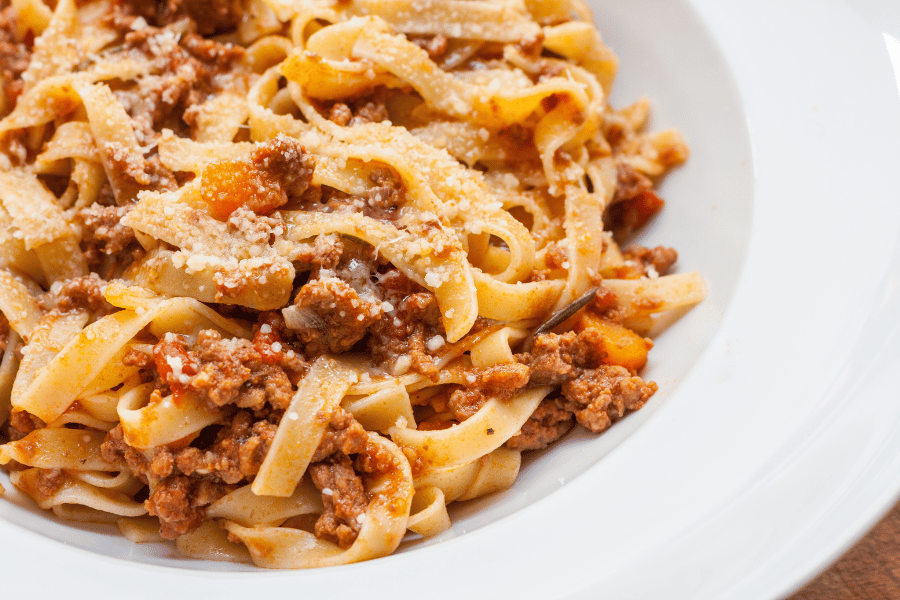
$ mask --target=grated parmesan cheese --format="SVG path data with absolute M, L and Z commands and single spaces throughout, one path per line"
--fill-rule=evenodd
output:
M 427 349 L 431 352 L 433 352 L 444 346 L 445 342 L 444 338 L 440 335 L 436 335 L 427 340 L 426 345 Z

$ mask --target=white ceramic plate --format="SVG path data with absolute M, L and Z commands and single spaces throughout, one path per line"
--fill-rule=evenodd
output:
M 415 544 L 389 558 L 358 565 L 307 572 L 265 572 L 179 559 L 160 546 L 133 546 L 106 529 L 61 525 L 10 491 L 0 506 L 0 559 L 5 593 L 41 588 L 43 595 L 128 595 L 133 598 L 296 595 L 456 598 L 777 598 L 791 591 L 828 564 L 889 507 L 900 490 L 900 400 L 892 373 L 900 364 L 900 199 L 894 174 L 900 162 L 900 10 L 894 0 L 757 0 L 595 0 L 599 27 L 623 63 L 613 99 L 619 106 L 647 93 L 654 100 L 653 126 L 681 128 L 693 149 L 690 163 L 667 179 L 663 189 L 669 207 L 643 236 L 645 243 L 673 245 L 681 252 L 680 269 L 700 269 L 710 285 L 710 299 L 658 339 L 647 374 L 661 385 L 650 404 L 602 436 L 573 435 L 551 451 L 529 458 L 514 489 L 457 509 L 454 528 L 438 540 Z

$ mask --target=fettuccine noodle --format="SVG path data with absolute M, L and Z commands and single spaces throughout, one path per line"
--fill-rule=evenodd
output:
M 0 458 L 14 488 L 63 519 L 110 523 L 135 543 L 171 540 L 185 556 L 279 568 L 323 567 L 388 556 L 409 536 L 435 536 L 452 526 L 448 506 L 513 486 L 523 452 L 544 448 L 578 425 L 599 433 L 644 404 L 658 388 L 639 376 L 655 334 L 706 295 L 697 272 L 666 274 L 678 256 L 671 248 L 618 247 L 662 207 L 654 182 L 688 155 L 678 131 L 647 132 L 648 100 L 617 110 L 607 102 L 618 62 L 594 26 L 584 0 L 54 0 L 15 0 L 0 3 Z

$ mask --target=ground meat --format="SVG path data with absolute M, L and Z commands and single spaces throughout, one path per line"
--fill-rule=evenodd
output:
M 152 476 L 151 461 L 141 452 L 128 445 L 124 439 L 124 434 L 121 424 L 110 430 L 100 448 L 103 459 L 110 464 L 127 467 L 134 476 L 146 483 L 150 481 Z
M 439 34 L 429 37 L 414 37 L 412 41 L 427 52 L 432 61 L 439 61 L 444 55 L 448 48 L 448 40 L 444 35 Z
M 268 142 L 255 148 L 247 160 L 213 162 L 206 166 L 202 174 L 201 198 L 206 202 L 214 216 L 224 220 L 242 208 L 263 215 L 268 215 L 294 198 L 298 198 L 306 192 L 313 173 L 315 163 L 313 157 L 294 139 L 280 134 Z
M 249 411 L 239 411 L 232 419 L 230 425 L 221 429 L 211 449 L 205 451 L 191 446 L 174 454 L 174 459 L 169 467 L 170 473 L 174 466 L 182 473 L 187 475 L 200 474 L 213 476 L 228 484 L 236 484 L 250 479 L 257 474 L 276 433 L 281 413 L 270 413 L 268 418 L 255 421 Z
M 550 274 L 549 270 L 539 269 L 532 269 L 532 270 L 528 277 L 523 281 L 526 283 L 530 283 L 544 281 L 549 278 Z
M 598 293 L 585 309 L 615 323 L 621 324 L 623 320 L 623 316 L 617 295 L 612 290 L 601 283 L 598 287 Z
M 353 126 L 389 120 L 389 114 L 386 107 L 386 90 L 378 89 L 375 93 L 356 99 L 337 102 L 328 109 L 328 115 L 330 120 L 342 126 Z
M 409 370 L 428 375 L 437 372 L 433 357 L 427 352 L 426 341 L 437 335 L 444 335 L 439 308 L 434 295 L 410 280 L 398 270 L 391 269 L 377 278 L 384 300 L 395 309 L 370 327 L 369 350 L 374 365 L 389 371 L 405 372 Z
M 391 453 L 383 451 L 380 446 L 369 443 L 367 430 L 349 413 L 338 407 L 331 418 L 321 441 L 311 459 L 311 463 L 321 462 L 333 455 L 357 455 L 355 467 L 358 472 L 365 473 L 381 473 L 393 468 L 395 460 Z M 411 460 L 421 462 L 420 458 L 414 455 Z M 406 455 L 412 455 L 417 453 L 407 450 Z
M 140 154 L 127 148 L 118 142 L 106 142 L 99 147 L 104 156 L 107 169 L 107 176 L 117 205 L 124 206 L 135 202 L 138 194 L 141 190 L 170 191 L 177 188 L 177 183 L 172 172 L 162 165 L 157 154 L 146 159 Z
M 530 370 L 528 366 L 518 363 L 510 364 L 501 364 L 479 371 L 474 376 L 474 381 L 466 387 L 461 387 L 450 394 L 448 406 L 458 421 L 463 421 L 474 415 L 490 398 L 509 399 L 529 382 Z
M 602 349 L 602 340 L 598 331 L 590 328 L 578 333 L 570 331 L 563 334 L 550 333 L 537 336 L 530 353 L 516 355 L 518 362 L 529 365 L 532 369 L 530 382 L 539 385 L 558 385 L 576 376 L 578 368 L 596 368 L 605 355 Z
M 504 399 L 510 398 L 529 382 L 529 369 L 524 365 L 515 363 L 500 364 L 478 371 L 472 387 L 489 396 Z
M 452 412 L 456 420 L 461 422 L 471 417 L 486 403 L 489 398 L 487 395 L 480 393 L 476 390 L 468 390 L 460 386 L 452 391 L 449 397 L 448 406 Z
M 82 224 L 83 235 L 82 244 L 82 251 L 89 266 L 94 270 L 101 262 L 104 257 L 113 257 L 118 261 L 130 259 L 137 260 L 145 254 L 144 250 L 138 243 L 133 229 L 121 223 L 121 219 L 130 211 L 129 207 L 95 205 L 76 211 L 76 220 Z
M 44 428 L 46 425 L 41 419 L 25 411 L 17 410 L 13 410 L 10 415 L 7 435 L 10 441 L 16 441 L 23 438 L 36 429 Z
M 155 345 L 151 362 L 145 352 L 126 355 L 126 362 L 147 367 L 154 365 L 158 380 L 149 402 L 161 402 L 163 390 L 171 390 L 174 396 L 189 390 L 207 401 L 208 406 L 224 416 L 223 422 L 207 427 L 197 434 L 161 447 L 140 451 L 126 444 L 121 425 L 110 431 L 101 447 L 101 454 L 108 462 L 128 468 L 137 478 L 149 485 L 151 492 L 146 504 L 149 513 L 160 518 L 162 536 L 173 539 L 196 528 L 205 518 L 205 507 L 230 491 L 253 480 L 260 468 L 271 445 L 285 408 L 293 397 L 293 386 L 305 369 L 303 358 L 282 342 L 284 323 L 276 313 L 260 313 L 253 340 L 225 339 L 213 330 L 200 331 L 194 344 L 189 344 L 186 337 L 169 333 Z M 339 438 L 342 424 L 336 421 L 333 434 Z M 352 449 L 345 444 L 337 443 L 335 447 Z M 249 409 L 235 411 L 231 405 Z
M 613 231 L 617 240 L 625 239 L 633 232 L 640 228 L 656 213 L 663 208 L 664 202 L 656 193 L 651 180 L 636 170 L 623 160 L 619 160 L 616 164 L 617 168 L 617 184 L 614 196 L 611 203 L 604 216 L 604 229 Z
M 244 53 L 241 47 L 205 39 L 193 33 L 177 34 L 172 31 L 143 26 L 126 33 L 124 43 L 119 52 L 124 55 L 138 54 L 151 63 L 153 74 L 141 79 L 136 88 L 116 91 L 116 95 L 133 119 L 140 143 L 150 145 L 156 140 L 158 132 L 165 128 L 171 129 L 181 136 L 190 134 L 185 117 L 186 110 L 205 101 L 209 95 L 219 89 L 218 81 L 236 69 Z
M 398 444 L 400 449 L 406 458 L 410 465 L 413 477 L 417 477 L 426 471 L 427 467 L 427 463 L 419 450 L 415 447 Z
M 186 19 L 190 22 L 190 29 L 202 35 L 212 35 L 233 31 L 240 23 L 243 16 L 242 3 L 238 0 L 114 0 L 113 9 L 107 20 L 115 27 L 125 30 L 139 27 L 133 23 L 136 18 L 141 17 L 149 24 L 159 28 Z
M 333 275 L 343 280 L 349 284 L 361 295 L 366 295 L 371 298 L 380 298 L 380 293 L 374 282 L 377 277 L 377 272 L 379 257 L 375 249 L 367 244 L 356 242 L 349 238 L 342 238 L 343 251 L 338 265 L 333 269 L 333 273 L 320 271 L 312 273 L 312 279 L 320 277 Z
M 506 443 L 506 447 L 519 451 L 541 449 L 556 441 L 571 430 L 575 423 L 575 418 L 570 410 L 566 409 L 563 400 L 557 397 L 551 397 L 543 400 L 535 411 L 522 427 L 519 433 L 510 438 Z
M 197 23 L 198 31 L 201 35 L 208 35 L 227 32 L 235 29 L 240 23 L 243 15 L 242 4 L 239 0 L 168 0 L 166 14 L 167 18 L 172 20 L 180 18 L 186 14 Z
M 313 483 L 322 493 L 324 511 L 315 524 L 315 533 L 318 537 L 335 542 L 345 548 L 350 546 L 355 541 L 362 523 L 360 519 L 369 502 L 364 489 L 362 475 L 387 472 L 396 467 L 396 460 L 392 454 L 378 445 L 369 443 L 367 431 L 348 413 L 339 408 L 333 415 L 324 436 L 312 458 L 309 470 Z M 424 464 L 415 450 L 407 448 L 403 453 L 409 457 L 414 472 L 421 471 Z
M 65 482 L 65 474 L 62 469 L 56 468 L 54 469 L 40 469 L 39 473 L 34 482 L 34 490 L 40 499 L 48 499 L 53 496 L 56 492 L 60 490 Z
M 54 292 L 57 298 L 57 308 L 62 311 L 87 310 L 95 316 L 101 316 L 115 312 L 115 308 L 105 300 L 103 293 L 107 282 L 93 274 L 66 281 L 59 290 Z
M 366 447 L 364 451 L 357 455 L 354 465 L 355 470 L 359 473 L 369 474 L 376 473 L 386 473 L 396 468 L 396 460 L 393 454 L 382 446 L 369 443 Z M 415 473 L 415 465 L 416 459 L 423 465 L 415 450 L 408 448 L 404 453 L 405 456 L 415 455 L 411 461 L 411 469 Z
M 399 215 L 398 208 L 404 200 L 402 182 L 389 170 L 375 170 L 370 177 L 374 186 L 367 191 L 364 198 L 367 206 L 363 213 L 375 219 L 389 221 L 396 219 Z
M 166 370 L 167 356 L 171 355 L 182 361 L 181 370 L 187 377 L 187 381 L 177 381 L 200 396 L 212 408 L 233 404 L 242 408 L 249 408 L 259 411 L 266 405 L 283 411 L 289 405 L 294 393 L 289 373 L 296 377 L 304 368 L 303 360 L 295 351 L 286 349 L 282 342 L 272 338 L 265 343 L 254 343 L 241 338 L 223 339 L 219 333 L 213 330 L 206 330 L 199 333 L 196 343 L 187 353 L 190 363 L 181 358 L 180 354 L 166 352 L 161 359 L 157 359 L 157 368 L 161 373 Z M 187 364 L 196 365 L 196 373 L 192 375 L 183 370 Z M 270 325 L 263 335 L 271 336 L 272 329 Z M 276 342 L 278 350 L 271 348 Z
M 545 37 L 542 31 L 522 39 L 514 45 L 525 56 L 535 57 L 539 55 L 543 48 L 543 44 Z
M 539 68 L 536 78 L 536 81 L 540 82 L 550 78 L 557 77 L 563 74 L 567 70 L 560 61 L 554 60 L 542 60 L 538 62 Z
M 150 462 L 149 470 L 156 480 L 164 478 L 172 474 L 175 466 L 175 458 L 172 452 L 169 448 L 164 446 L 156 449 L 156 454 Z
M 328 119 L 335 123 L 342 126 L 347 126 L 353 116 L 353 113 L 348 105 L 337 101 L 330 109 Z
M 4 116 L 12 111 L 23 88 L 23 82 L 20 75 L 27 69 L 30 62 L 32 43 L 17 39 L 17 28 L 15 12 L 7 0 L 0 3 L 0 58 L 0 88 L 3 96 L 0 100 L 0 116 Z M 33 41 L 34 34 L 31 32 L 25 39 Z
M 285 224 L 280 214 L 276 213 L 272 216 L 264 216 L 242 206 L 231 214 L 227 222 L 227 228 L 229 232 L 238 234 L 242 238 L 251 243 L 259 243 L 270 244 L 274 242 L 275 237 L 282 234 L 286 229 Z
M 154 155 L 146 158 L 130 150 L 117 142 L 107 142 L 100 146 L 109 167 L 122 178 L 143 189 L 161 190 L 170 191 L 177 188 L 177 183 L 172 172 L 163 166 L 158 155 Z M 116 195 L 117 204 L 124 205 L 123 199 Z M 116 192 L 115 181 L 111 181 L 114 196 Z
M 344 251 L 344 244 L 342 238 L 336 234 L 318 235 L 312 244 L 303 244 L 299 246 L 300 253 L 294 260 L 305 265 L 316 271 L 323 269 L 333 270 L 337 268 Z
M 634 245 L 626 249 L 623 254 L 626 259 L 634 263 L 634 268 L 638 270 L 640 276 L 647 275 L 651 267 L 656 275 L 665 275 L 678 258 L 676 249 L 661 246 L 651 249 L 638 245 Z
M 8 321 L 6 317 L 0 312 L 0 358 L 7 348 L 10 330 L 10 326 Z
M 361 105 L 355 112 L 354 117 L 350 120 L 349 125 L 352 126 L 375 122 L 380 122 L 385 121 L 390 117 L 385 105 L 380 102 L 367 101 L 366 103 Z
M 148 369 L 155 366 L 153 355 L 133 347 L 130 347 L 126 352 L 122 359 L 122 363 L 127 366 L 136 366 L 141 369 Z
M 497 135 L 511 145 L 525 152 L 534 145 L 533 138 L 533 131 L 519 123 L 514 123 L 506 127 L 499 129 Z
M 262 313 L 253 342 L 239 338 L 224 339 L 215 330 L 205 330 L 200 332 L 195 343 L 189 347 L 184 336 L 168 334 L 156 344 L 153 351 L 156 370 L 161 381 L 176 394 L 189 390 L 205 400 L 212 410 L 232 404 L 242 408 L 252 408 L 257 415 L 266 407 L 282 410 L 288 406 L 293 395 L 292 379 L 297 380 L 305 369 L 305 363 L 301 355 L 282 340 L 277 328 L 284 327 L 279 317 L 273 313 Z
M 373 186 L 360 196 L 351 195 L 326 186 L 310 188 L 297 207 L 302 210 L 313 212 L 340 213 L 358 213 L 371 218 L 388 222 L 395 221 L 400 215 L 399 208 L 404 200 L 402 185 L 396 178 L 373 175 Z
M 226 419 L 223 424 L 209 426 L 194 437 L 147 451 L 139 451 L 125 443 L 121 425 L 111 430 L 101 447 L 101 454 L 107 462 L 129 468 L 134 475 L 149 485 L 151 492 L 145 504 L 149 513 L 159 518 L 163 537 L 172 539 L 196 529 L 205 518 L 205 507 L 232 490 L 253 480 L 265 458 L 283 415 L 282 411 L 264 406 L 260 411 L 238 410 Z M 323 492 L 324 512 L 315 525 L 316 535 L 347 547 L 353 543 L 362 524 L 358 518 L 365 511 L 368 501 L 360 474 L 384 472 L 394 467 L 394 456 L 368 443 L 368 434 L 350 414 L 338 409 L 331 420 L 309 468 L 313 481 Z M 175 362 L 183 373 L 187 364 L 204 365 L 205 356 L 200 347 L 208 349 L 208 341 L 199 341 L 196 347 L 188 348 L 175 336 L 167 336 L 162 353 L 164 363 Z M 263 338 L 268 345 L 281 329 L 275 313 L 266 313 L 260 319 L 255 345 Z M 280 359 L 278 355 L 261 352 L 260 357 L 277 363 Z M 203 332 L 214 343 L 219 340 Z
M 568 262 L 568 255 L 567 250 L 554 242 L 547 243 L 544 259 L 545 264 L 548 269 L 565 269 L 564 265 Z
M 210 446 L 203 442 L 204 434 L 193 441 L 203 447 L 183 447 L 184 442 L 141 452 L 125 443 L 121 425 L 110 431 L 101 447 L 101 454 L 106 461 L 129 469 L 140 480 L 149 484 L 153 491 L 145 504 L 150 514 L 160 518 L 162 536 L 172 539 L 195 529 L 206 517 L 203 508 L 242 484 L 252 480 L 263 461 L 276 431 L 282 413 L 273 411 L 263 418 L 255 421 L 248 411 L 238 411 L 228 425 L 220 429 Z
M 232 490 L 234 486 L 227 486 L 214 480 L 190 478 L 183 475 L 172 475 L 160 481 L 155 487 L 149 498 L 144 502 L 150 516 L 158 516 L 161 525 L 160 534 L 167 539 L 174 539 L 196 529 L 205 520 L 205 507 Z
M 185 34 L 180 39 L 180 44 L 192 57 L 198 60 L 207 68 L 211 70 L 213 79 L 219 75 L 226 74 L 241 62 L 245 54 L 245 48 L 231 43 L 225 43 L 204 37 L 201 32 L 199 35 L 191 34 Z M 208 0 L 194 0 L 198 3 L 208 3 Z
M 639 377 L 632 376 L 628 370 L 622 367 L 602 364 L 599 368 L 584 370 L 573 380 L 563 383 L 562 390 L 566 400 L 566 407 L 574 413 L 579 423 L 594 432 L 604 431 L 616 420 L 624 416 L 626 412 L 640 409 L 658 388 L 655 382 L 646 382 Z
M 348 413 L 339 408 L 332 416 L 324 435 L 310 462 L 319 462 L 337 452 L 347 455 L 364 452 L 368 443 L 366 430 Z
M 315 535 L 320 538 L 332 541 L 344 548 L 350 547 L 356 539 L 361 526 L 359 518 L 365 512 L 368 502 L 361 478 L 355 472 L 350 458 L 343 454 L 336 454 L 324 461 L 310 465 L 309 470 L 314 485 L 323 492 L 324 511 L 315 524 Z
M 304 193 L 308 187 L 313 174 L 315 164 L 313 158 L 298 141 L 280 133 L 272 140 L 254 149 L 251 158 L 254 167 L 267 174 L 268 178 L 278 181 L 287 199 L 297 197 Z
M 199 362 L 194 354 L 189 352 L 186 346 L 184 336 L 169 333 L 153 347 L 152 353 L 157 375 L 160 382 L 156 387 L 156 392 L 163 392 L 163 385 L 169 391 L 180 393 L 186 389 L 190 382 L 192 376 L 197 374 L 199 367 Z
M 160 534 L 167 539 L 174 539 L 195 529 L 201 524 L 205 517 L 205 512 L 202 508 L 191 506 L 190 497 L 193 485 L 191 480 L 184 476 L 174 476 L 160 482 L 145 503 L 149 515 L 158 517 L 161 525 Z
M 592 431 L 600 433 L 628 411 L 638 410 L 657 389 L 657 385 L 632 375 L 623 367 L 600 364 L 605 355 L 602 337 L 597 329 L 588 328 L 578 333 L 546 334 L 537 337 L 530 352 L 516 355 L 518 361 L 531 367 L 530 383 L 542 385 L 561 385 L 562 399 L 545 400 L 526 423 L 518 436 L 511 437 L 510 446 L 519 449 L 541 448 L 564 434 L 571 425 L 571 420 L 562 413 L 574 414 L 577 421 Z
M 334 276 L 310 281 L 300 289 L 291 308 L 285 309 L 284 314 L 290 328 L 300 340 L 307 355 L 317 355 L 327 352 L 341 353 L 350 349 L 364 337 L 370 325 L 379 320 L 382 313 L 381 304 L 374 299 L 362 298 L 352 286 Z

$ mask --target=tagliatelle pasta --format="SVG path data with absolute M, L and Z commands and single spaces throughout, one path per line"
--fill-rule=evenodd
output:
M 654 181 L 688 156 L 677 131 L 647 132 L 648 100 L 616 111 L 607 100 L 618 67 L 581 0 L 55 0 L 0 1 L 0 426 L 0 461 L 16 490 L 63 519 L 107 523 L 136 543 L 171 541 L 184 556 L 278 568 L 324 567 L 377 558 L 394 552 L 406 536 L 435 536 L 452 526 L 448 506 L 511 487 L 523 453 L 547 447 L 577 425 L 599 433 L 646 402 L 658 388 L 639 376 L 655 334 L 705 296 L 704 280 L 695 272 L 666 274 L 678 257 L 673 249 L 618 246 L 662 208 Z

